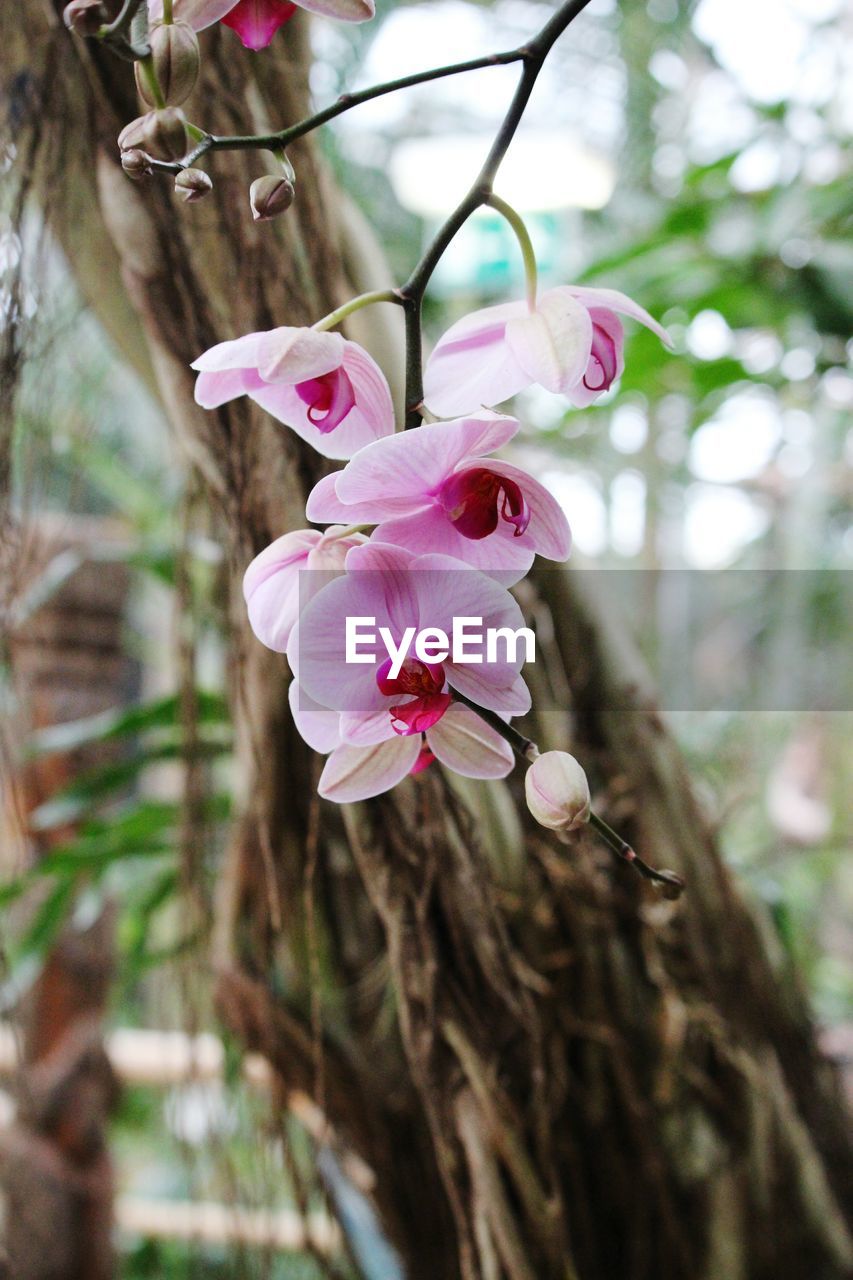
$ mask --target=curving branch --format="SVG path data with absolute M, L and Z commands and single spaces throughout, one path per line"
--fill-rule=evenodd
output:
M 421 310 L 424 294 L 435 268 L 454 237 L 477 209 L 490 202 L 494 181 L 501 163 L 517 131 L 538 76 L 553 45 L 571 23 L 587 6 L 590 0 L 570 0 L 562 5 L 534 38 L 518 52 L 525 65 L 516 91 L 484 164 L 467 194 L 441 227 L 400 292 L 407 310 L 406 337 L 406 428 L 420 425 L 423 394 Z
M 173 162 L 152 160 L 152 166 L 156 171 L 176 174 L 195 164 L 208 152 L 224 150 L 281 150 L 342 114 L 360 105 L 385 95 L 420 84 L 463 73 L 522 61 L 526 55 L 526 47 L 521 48 L 427 70 L 369 87 L 361 91 L 342 94 L 334 103 L 291 126 L 270 134 L 224 136 L 205 134 L 194 149 L 181 160 Z

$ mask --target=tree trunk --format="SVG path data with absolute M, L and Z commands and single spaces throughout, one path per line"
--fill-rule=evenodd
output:
M 106 1126 L 117 1095 L 117 1085 L 101 1040 L 114 968 L 113 943 L 114 910 L 107 905 L 89 925 L 67 924 L 49 948 L 43 967 L 15 1010 L 21 1029 L 21 1062 L 15 1079 L 16 1119 L 0 1136 L 0 1179 L 6 1202 L 4 1238 L 13 1280 L 109 1280 L 113 1273 L 112 1220 L 113 1181 Z M 128 576 L 125 565 L 86 563 L 87 547 L 114 538 L 117 530 L 103 521 L 58 522 L 41 520 L 30 545 L 20 550 L 25 579 L 35 583 L 61 555 L 80 557 L 80 564 L 44 604 L 19 622 L 10 635 L 10 668 L 22 714 L 17 719 L 17 742 L 23 745 L 32 731 L 106 712 L 127 699 L 134 672 L 122 648 L 122 624 L 127 600 Z M 116 757 L 113 743 L 58 752 L 27 761 L 16 759 L 0 790 L 0 827 L 7 835 L 3 852 L 6 876 L 25 868 L 9 865 L 15 843 L 26 845 L 21 854 L 35 862 L 74 837 L 74 823 L 66 822 L 44 831 L 29 823 L 29 815 L 82 772 Z M 38 920 L 54 900 L 49 891 L 39 906 Z M 59 887 L 60 903 L 71 881 Z
M 247 634 L 238 584 L 249 558 L 276 535 L 304 523 L 304 494 L 321 472 L 319 458 L 244 399 L 207 414 L 194 407 L 189 361 L 214 342 L 255 329 L 312 321 L 350 294 L 348 230 L 339 199 L 308 141 L 292 148 L 299 198 L 285 218 L 257 228 L 248 219 L 246 191 L 260 160 L 242 152 L 216 159 L 213 196 L 202 205 L 176 209 L 165 181 L 132 186 L 118 168 L 114 135 L 136 112 L 126 66 L 55 31 L 40 62 L 5 11 L 0 17 L 7 85 L 25 67 L 45 94 L 53 146 L 42 150 L 41 199 L 82 287 L 124 349 L 137 349 L 128 300 L 147 344 L 152 376 L 174 432 L 199 469 L 226 536 L 233 598 L 232 663 L 242 809 L 221 879 L 214 939 L 221 1014 L 247 1046 L 265 1053 L 288 1088 L 308 1091 L 328 1118 L 330 1144 L 359 1156 L 372 1171 L 374 1203 L 411 1280 L 623 1280 L 754 1280 L 844 1276 L 852 1258 L 839 1203 L 850 1180 L 836 1079 L 817 1052 L 803 994 L 733 884 L 692 794 L 684 766 L 643 684 L 578 575 L 542 572 L 526 590 L 541 642 L 534 679 L 548 708 L 531 727 L 548 745 L 572 744 L 598 784 L 600 808 L 639 846 L 689 881 L 683 903 L 666 902 L 583 836 L 568 851 L 527 822 L 518 776 L 496 786 L 447 779 L 436 766 L 374 801 L 337 810 L 316 800 L 317 762 L 295 733 L 286 703 L 287 665 Z M 263 58 L 238 53 L 229 32 L 207 32 L 204 77 L 195 99 L 206 128 L 238 133 L 305 112 L 307 54 L 301 17 Z M 390 991 L 363 980 L 383 965 Z M 319 954 L 328 988 L 312 982 Z

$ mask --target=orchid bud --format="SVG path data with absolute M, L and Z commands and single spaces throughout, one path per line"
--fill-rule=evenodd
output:
M 122 152 L 133 149 L 141 148 L 145 142 L 145 137 L 152 112 L 130 121 L 121 131 L 117 140 L 119 148 Z
M 160 158 L 168 160 L 178 160 L 185 154 L 187 147 L 187 137 L 183 112 L 174 106 L 151 112 L 145 117 L 146 123 L 143 133 L 143 141 L 146 151 Z
M 289 208 L 295 197 L 295 188 L 290 179 L 283 175 L 267 175 L 255 180 L 250 187 L 250 204 L 254 221 L 258 222 L 272 219 Z
M 528 770 L 525 780 L 525 791 L 528 808 L 536 820 L 542 825 L 561 834 L 578 828 L 588 822 L 590 814 L 590 791 L 585 773 L 575 758 L 564 751 L 547 751 L 536 758 Z
M 188 168 L 181 171 L 175 179 L 175 192 L 188 204 L 202 199 L 212 191 L 213 187 L 212 181 L 207 173 L 197 168 Z
M 149 157 L 141 150 L 133 148 L 121 153 L 121 166 L 127 176 L 133 180 L 139 180 L 152 176 L 153 170 Z
M 63 20 L 67 28 L 79 36 L 88 37 L 96 35 L 102 26 L 108 22 L 108 15 L 104 6 L 100 0 L 72 0 L 63 10 Z
M 152 61 L 155 77 L 165 101 L 173 106 L 182 103 L 191 93 L 198 75 L 200 63 L 199 41 L 194 31 L 186 22 L 176 22 L 167 25 L 160 23 L 152 25 L 149 34 Z M 137 63 L 135 67 L 136 84 L 140 95 L 145 102 L 152 106 L 156 105 L 151 88 Z

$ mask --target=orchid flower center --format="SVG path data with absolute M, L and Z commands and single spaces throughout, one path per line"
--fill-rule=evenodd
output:
M 582 383 L 589 391 L 598 392 L 607 390 L 615 380 L 618 364 L 616 343 L 604 327 L 593 320 L 593 334 L 590 358 Z
M 352 382 L 342 366 L 328 373 L 296 384 L 295 389 L 301 400 L 308 406 L 307 415 L 312 424 L 323 434 L 329 433 L 339 426 L 355 405 L 356 400 Z
M 531 513 L 518 484 L 485 468 L 474 468 L 451 475 L 444 483 L 437 497 L 457 531 L 465 537 L 474 540 L 482 539 L 494 532 L 500 519 L 513 526 L 513 537 L 520 537 L 529 525 Z
M 411 700 L 389 707 L 394 731 L 402 737 L 425 731 L 440 720 L 451 703 L 451 695 L 442 692 L 445 682 L 444 668 L 442 663 L 427 664 L 411 657 L 405 661 L 397 677 L 390 677 L 391 659 L 386 660 L 377 671 L 376 680 L 380 691 L 390 697 L 405 696 Z

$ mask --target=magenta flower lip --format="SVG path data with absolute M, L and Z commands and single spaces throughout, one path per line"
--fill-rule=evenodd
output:
M 443 663 L 428 664 L 411 657 L 405 661 L 399 675 L 395 677 L 390 676 L 393 661 L 389 658 L 381 664 L 376 673 L 376 682 L 381 692 L 388 696 L 411 695 L 410 701 L 389 707 L 393 729 L 401 735 L 423 732 L 434 725 L 444 714 L 452 702 L 450 694 L 442 692 L 446 683 Z
M 342 366 L 329 373 L 297 384 L 295 390 L 300 399 L 308 406 L 307 411 L 309 419 L 322 434 L 327 434 L 339 426 L 355 406 L 356 398 L 352 382 Z
M 442 485 L 437 497 L 453 525 L 464 537 L 479 540 L 494 532 L 500 518 L 513 526 L 513 537 L 522 537 L 530 522 L 530 510 L 523 496 L 521 488 L 516 482 L 502 477 L 486 468 L 473 468 L 466 471 L 455 473 Z

